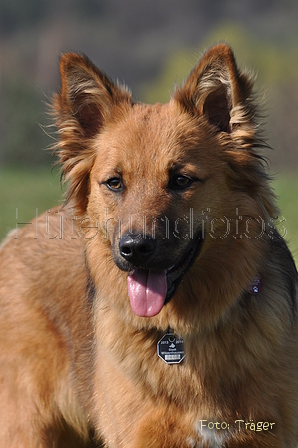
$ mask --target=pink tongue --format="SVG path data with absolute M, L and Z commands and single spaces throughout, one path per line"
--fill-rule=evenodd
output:
M 151 317 L 157 315 L 161 310 L 164 304 L 167 289 L 166 276 L 166 271 L 154 272 L 136 269 L 133 273 L 128 276 L 128 292 L 132 310 L 137 316 L 144 317 Z

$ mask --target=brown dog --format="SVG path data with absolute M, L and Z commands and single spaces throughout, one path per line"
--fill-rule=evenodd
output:
M 232 52 L 228 46 L 221 44 L 208 50 L 168 104 L 151 106 L 134 103 L 128 91 L 114 84 L 85 57 L 66 53 L 60 63 L 62 88 L 53 101 L 59 138 L 56 149 L 67 184 L 67 208 L 47 212 L 31 224 L 10 234 L 1 246 L 0 271 L 0 448 L 78 447 L 141 448 L 295 447 L 298 439 L 298 384 L 297 271 L 287 246 L 274 227 L 273 219 L 278 214 L 258 148 L 260 144 L 256 109 L 251 99 L 252 83 L 248 76 L 238 71 Z

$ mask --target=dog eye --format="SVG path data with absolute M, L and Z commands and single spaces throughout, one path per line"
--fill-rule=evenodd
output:
M 171 186 L 172 189 L 184 189 L 190 186 L 193 182 L 194 181 L 190 178 L 186 176 L 181 175 L 177 175 L 179 176 L 176 176 L 172 179 Z
M 123 186 L 122 182 L 120 178 L 115 177 L 106 181 L 106 184 L 109 189 L 113 191 L 118 191 L 122 189 L 123 187 Z

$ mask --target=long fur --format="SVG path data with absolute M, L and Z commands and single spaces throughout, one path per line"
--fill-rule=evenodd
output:
M 30 225 L 8 235 L 0 249 L 0 448 L 82 447 L 135 448 L 266 448 L 294 448 L 298 442 L 297 416 L 298 406 L 297 270 L 289 250 L 273 225 L 278 211 L 259 148 L 264 144 L 260 138 L 257 108 L 253 100 L 252 79 L 238 70 L 231 48 L 220 43 L 205 53 L 182 86 L 176 90 L 168 104 L 145 105 L 134 103 L 128 90 L 114 83 L 84 56 L 71 53 L 63 55 L 60 62 L 61 88 L 54 98 L 53 108 L 59 137 L 55 149 L 67 187 L 64 208 L 46 212 Z M 134 314 L 129 300 L 127 279 L 130 273 L 119 248 L 123 234 L 154 239 L 156 249 L 150 260 L 140 266 L 144 270 L 162 272 L 183 264 L 194 246 L 200 248 L 171 299 L 156 316 L 145 318 Z M 186 356 L 179 365 L 167 365 L 157 354 L 157 342 L 169 331 L 174 331 L 184 342 Z M 251 287 L 255 278 L 263 285 L 257 294 L 252 294 Z M 185 188 L 174 183 L 182 177 L 192 180 Z M 113 190 L 108 182 L 116 178 L 117 188 Z

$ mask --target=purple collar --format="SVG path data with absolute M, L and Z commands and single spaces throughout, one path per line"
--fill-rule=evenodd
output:
M 248 285 L 247 285 L 245 289 L 248 293 L 252 295 L 256 295 L 260 293 L 262 291 L 263 285 L 262 279 L 258 276 L 255 276 Z

